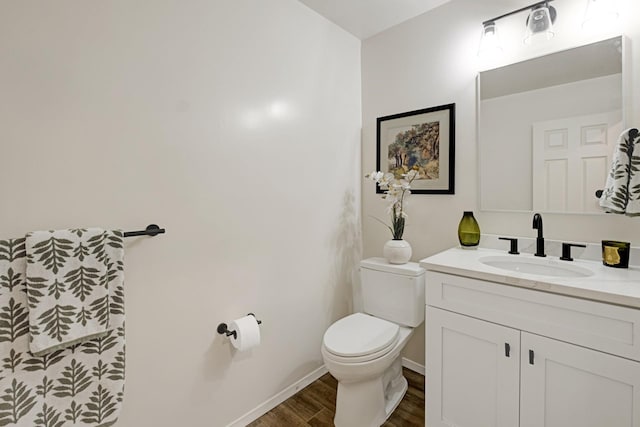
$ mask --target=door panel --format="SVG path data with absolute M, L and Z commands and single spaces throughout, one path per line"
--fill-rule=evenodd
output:
M 581 116 L 549 121 L 532 123 L 533 187 L 533 209 L 554 212 L 602 212 L 594 193 L 605 185 L 615 143 L 622 130 L 622 111 L 607 113 Z

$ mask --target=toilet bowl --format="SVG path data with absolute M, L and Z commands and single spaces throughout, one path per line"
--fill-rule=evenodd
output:
M 338 381 L 338 386 L 334 424 L 338 427 L 378 427 L 390 416 L 400 402 L 407 389 L 407 382 L 402 373 L 401 352 L 412 334 L 414 328 L 424 322 L 425 292 L 424 276 L 426 271 L 414 262 L 400 265 L 391 264 L 381 258 L 370 258 L 360 262 L 361 291 L 363 312 L 351 314 L 337 321 L 328 328 L 324 336 L 321 351 L 327 369 Z
M 338 381 L 335 423 L 336 427 L 361 427 L 380 426 L 398 406 L 407 389 L 407 382 L 402 373 L 401 352 L 413 332 L 413 328 L 403 327 L 391 322 L 362 313 L 355 313 L 336 322 L 326 331 L 321 350 L 327 369 Z

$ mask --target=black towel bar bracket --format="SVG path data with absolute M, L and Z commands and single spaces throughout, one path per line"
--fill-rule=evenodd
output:
M 154 236 L 165 233 L 165 228 L 160 228 L 157 224 L 152 224 L 147 226 L 145 230 L 135 231 L 124 232 L 124 237 L 147 236 Z
M 222 335 L 231 336 L 235 339 L 237 339 L 237 333 L 235 330 L 231 331 L 228 329 L 228 325 L 225 323 L 220 323 L 217 327 L 217 332 Z M 261 320 L 256 319 L 256 321 L 258 325 L 262 324 Z M 255 314 L 251 313 L 246 314 L 250 315 L 255 318 Z
M 595 197 L 599 199 L 599 197 L 600 199 L 603 193 L 603 190 L 597 190 L 595 193 Z

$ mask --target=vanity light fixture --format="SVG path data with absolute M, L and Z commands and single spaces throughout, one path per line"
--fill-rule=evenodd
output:
M 596 29 L 608 26 L 617 20 L 619 16 L 617 6 L 617 2 L 614 0 L 587 0 L 587 6 L 583 23 L 583 29 Z
M 533 6 L 526 22 L 527 26 L 524 41 L 525 44 L 530 44 L 539 39 L 544 39 L 549 40 L 554 36 L 553 27 L 553 22 L 555 21 L 556 13 L 555 9 L 546 2 Z
M 483 22 L 483 29 L 481 42 L 479 51 L 479 55 L 484 57 L 489 53 L 494 53 L 501 50 L 498 38 L 498 31 L 496 21 L 509 16 L 529 10 L 526 22 L 526 32 L 524 42 L 528 44 L 542 38 L 549 39 L 554 36 L 553 25 L 557 14 L 554 7 L 549 5 L 552 0 L 544 0 L 524 7 Z
M 496 24 L 494 21 L 488 21 L 483 23 L 483 31 L 480 44 L 479 52 L 479 56 L 485 57 L 489 57 L 497 54 L 501 52 L 502 50 Z

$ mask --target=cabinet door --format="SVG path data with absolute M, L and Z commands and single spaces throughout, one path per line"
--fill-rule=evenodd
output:
M 640 363 L 581 347 L 539 336 L 522 332 L 521 351 L 521 406 L 520 427 L 640 427 Z
M 520 331 L 431 307 L 427 307 L 426 324 L 426 424 L 430 427 L 513 427 L 518 425 L 520 342 Z

